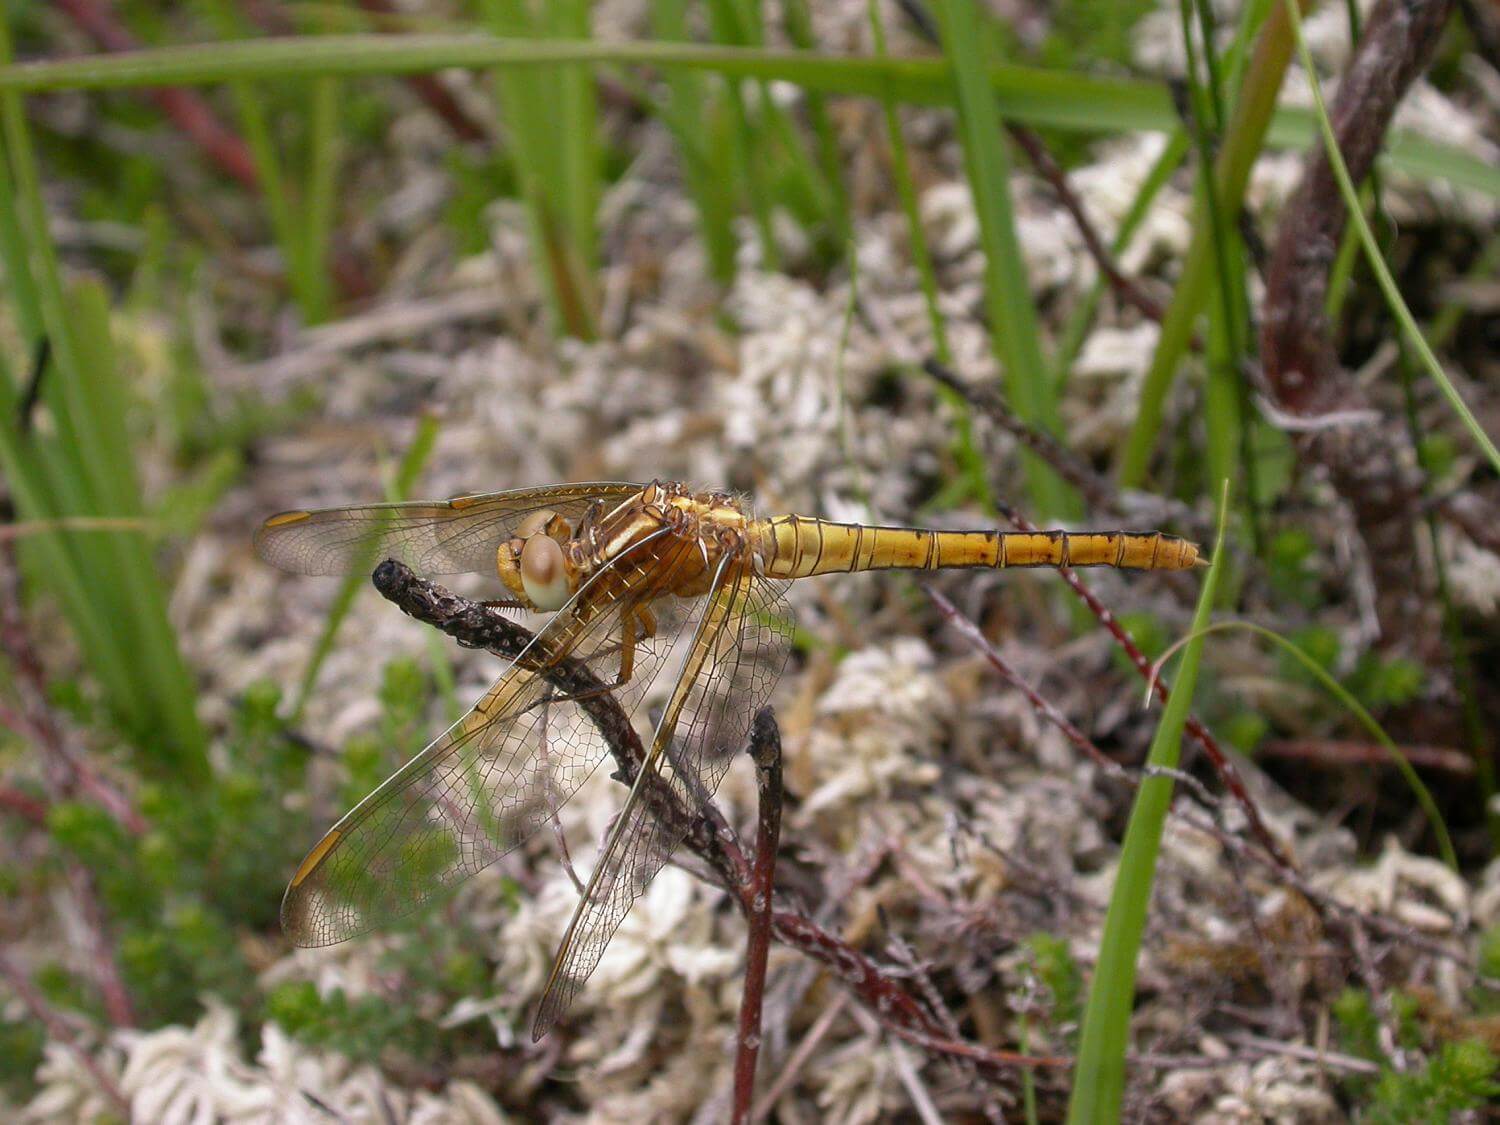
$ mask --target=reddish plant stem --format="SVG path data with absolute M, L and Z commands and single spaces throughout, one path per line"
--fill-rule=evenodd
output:
M 77 1040 L 75 1031 L 59 1013 L 52 1008 L 26 975 L 4 950 L 0 950 L 0 978 L 4 978 L 25 1007 L 46 1029 L 51 1038 L 67 1047 L 73 1053 L 104 1095 L 112 1102 L 124 1120 L 130 1119 L 130 1105 L 118 1086 L 89 1053 Z
M 0 542 L 0 646 L 11 665 L 15 685 L 21 696 L 25 710 L 22 725 L 44 757 L 44 779 L 53 800 L 66 799 L 80 790 L 91 794 L 131 832 L 144 832 L 145 824 L 126 799 L 94 775 L 81 754 L 72 753 L 47 703 L 45 677 L 22 620 L 18 567 L 13 544 Z M 133 1007 L 116 960 L 105 917 L 89 872 L 71 859 L 64 864 L 67 881 L 87 925 L 95 977 L 109 1017 L 116 1026 L 135 1026 Z
M 1391 752 L 1384 746 L 1348 740 L 1303 738 L 1299 739 L 1271 739 L 1260 744 L 1256 751 L 1258 758 L 1276 757 L 1306 761 L 1331 767 L 1362 766 L 1389 766 L 1394 764 Z M 1474 775 L 1476 769 L 1473 756 L 1465 751 L 1447 747 L 1415 745 L 1401 747 L 1401 754 L 1415 766 L 1466 776 Z
M 772 923 L 776 854 L 779 843 L 783 799 L 782 750 L 779 732 L 771 708 L 763 708 L 753 719 L 749 750 L 756 766 L 758 821 L 754 861 L 748 886 L 750 901 L 747 911 L 748 929 L 746 967 L 737 1035 L 732 1120 L 738 1125 L 749 1121 L 753 1102 L 754 1082 L 761 1039 L 762 1014 Z
M 253 156 L 245 141 L 218 117 L 206 100 L 193 91 L 174 87 L 158 87 L 146 92 L 171 121 L 203 151 L 216 166 L 249 190 L 260 193 L 262 187 Z M 75 24 L 108 52 L 121 52 L 139 49 L 140 42 L 115 16 L 108 6 L 93 0 L 58 0 L 58 6 L 67 11 Z M 347 248 L 335 246 L 331 255 L 329 270 L 344 296 L 351 298 L 365 297 L 374 292 L 374 287 Z
M 1190 713 L 1185 726 L 1203 749 L 1220 778 L 1245 813 L 1252 833 L 1278 865 L 1290 871 L 1295 869 L 1291 859 L 1270 832 L 1236 768 L 1216 740 L 1198 718 Z M 1072 568 L 1063 567 L 1057 569 L 1064 580 L 1111 635 L 1139 673 L 1159 693 L 1163 704 L 1170 698 L 1170 692 L 1127 631 L 1108 607 L 1103 604 Z M 1036 526 L 1013 510 L 1004 510 L 1007 519 L 1020 530 L 1030 532 L 1037 531 Z
M 0 807 L 16 815 L 37 827 L 42 827 L 46 825 L 48 807 L 47 803 L 10 786 L 0 786 Z
M 1048 463 L 1058 475 L 1076 488 L 1093 507 L 1113 511 L 1118 508 L 1118 497 L 1110 484 L 1054 437 L 1022 420 L 1007 404 L 1001 392 L 992 385 L 975 385 L 959 377 L 957 373 L 933 356 L 922 361 L 923 372 L 960 395 L 971 405 L 982 411 L 995 425 Z
M 142 835 L 148 828 L 147 823 L 126 796 L 93 771 L 83 754 L 74 751 L 48 705 L 46 678 L 29 638 L 21 613 L 18 570 L 13 544 L 0 541 L 0 648 L 11 663 L 22 705 L 19 711 L 0 706 L 0 723 L 35 744 L 43 753 L 54 798 L 68 796 L 75 788 L 93 799 L 133 835 Z
M 204 99 L 192 91 L 179 88 L 164 87 L 149 89 L 148 95 L 169 119 L 200 147 L 221 170 L 251 190 L 259 190 L 259 180 L 249 148 L 237 134 L 220 120 Z M 74 23 L 105 50 L 111 52 L 131 51 L 139 47 L 139 42 L 116 18 L 107 5 L 91 0 L 57 0 L 57 6 L 68 13 Z
M 115 1027 L 135 1027 L 137 1022 L 132 1000 L 121 973 L 105 916 L 92 875 L 80 864 L 70 861 L 67 865 L 67 878 L 86 925 L 94 979 L 99 988 L 109 1020 Z
M 1166 314 L 1163 306 L 1143 290 L 1136 280 L 1126 275 L 1119 267 L 1088 216 L 1080 200 L 1069 184 L 1066 172 L 1058 165 L 1039 136 L 1028 127 L 1014 122 L 1007 122 L 1006 128 L 1036 170 L 1050 185 L 1059 202 L 1072 218 L 1087 249 L 1104 278 L 1125 304 L 1131 305 L 1150 320 L 1160 323 Z
M 466 143 L 481 143 L 490 141 L 490 133 L 471 116 L 436 75 L 407 75 L 405 81 L 429 109 L 444 122 L 457 139 Z M 395 15 L 396 10 L 390 0 L 359 0 L 360 7 L 378 16 Z
M 944 595 L 935 589 L 927 587 L 926 592 L 942 614 L 968 641 L 973 648 L 1013 687 L 1022 692 L 1038 715 L 1056 727 L 1078 749 L 1112 776 L 1123 777 L 1127 774 L 1120 764 L 1111 759 L 1056 707 L 1026 682 L 1000 654 L 974 622 L 960 613 Z
M 1121 270 L 1068 181 L 1066 172 L 1054 159 L 1039 135 L 1028 127 L 1006 119 L 1005 127 L 1035 169 L 1048 183 L 1060 203 L 1074 221 L 1087 250 L 1106 281 L 1123 302 L 1134 307 L 1149 319 L 1159 323 L 1163 320 L 1165 311 L 1161 304 L 1144 292 L 1138 283 Z M 911 21 L 915 30 L 933 46 L 941 47 L 939 27 L 922 4 L 897 1 Z

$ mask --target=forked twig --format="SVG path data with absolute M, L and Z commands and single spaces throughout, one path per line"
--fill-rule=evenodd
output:
M 1070 1067 L 1071 1059 L 1001 1051 L 951 1039 L 939 1021 L 901 983 L 897 975 L 797 910 L 772 910 L 772 936 L 826 967 L 888 1030 L 933 1052 L 971 1059 L 993 1075 L 1002 1075 L 1017 1066 Z M 394 559 L 377 566 L 372 579 L 377 590 L 404 612 L 443 631 L 467 647 L 482 648 L 508 659 L 516 659 L 534 635 L 499 610 L 468 600 L 420 577 Z M 675 823 L 687 823 L 686 846 L 709 867 L 717 884 L 730 893 L 747 917 L 755 911 L 753 869 L 725 818 L 711 801 L 697 809 L 688 809 L 664 783 L 646 791 L 653 810 Z M 567 658 L 549 664 L 545 677 L 560 693 L 578 698 L 578 704 L 600 732 L 618 768 L 616 778 L 629 785 L 644 759 L 644 748 L 629 719 L 602 680 L 579 659 Z

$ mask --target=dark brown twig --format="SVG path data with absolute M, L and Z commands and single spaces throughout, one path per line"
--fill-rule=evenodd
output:
M 956 392 L 1014 439 L 1043 459 L 1061 477 L 1076 488 L 1093 507 L 1105 510 L 1119 510 L 1118 496 L 1107 480 L 1095 472 L 1075 454 L 1050 435 L 1026 423 L 1009 406 L 1000 392 L 991 385 L 976 386 L 960 378 L 957 373 L 934 357 L 922 361 L 922 370 L 933 379 Z
M 1347 740 L 1316 738 L 1268 739 L 1256 748 L 1257 757 L 1291 759 L 1338 768 L 1351 766 L 1390 766 L 1395 764 L 1391 751 L 1382 745 Z M 1447 747 L 1415 745 L 1401 747 L 1401 754 L 1415 766 L 1464 776 L 1473 775 L 1476 769 L 1473 756 L 1467 752 Z
M 902 984 L 895 974 L 796 910 L 782 909 L 772 913 L 772 936 L 828 969 L 888 1030 L 937 1052 L 971 1059 L 997 1073 L 1018 1065 L 1067 1066 L 1070 1060 L 991 1050 L 949 1039 L 941 1025 Z M 418 576 L 403 564 L 389 559 L 376 568 L 372 580 L 378 592 L 408 614 L 441 630 L 468 647 L 483 648 L 510 660 L 519 656 L 533 635 L 499 610 L 461 597 Z M 752 868 L 739 846 L 737 837 L 712 801 L 697 809 L 685 809 L 670 788 L 660 784 L 646 791 L 654 813 L 686 826 L 685 844 L 711 869 L 716 882 L 731 894 L 747 917 L 755 909 Z M 581 661 L 570 658 L 549 665 L 546 679 L 561 693 L 574 697 L 602 735 L 617 766 L 617 778 L 629 785 L 645 757 L 641 742 L 629 720 L 603 682 Z
M 1041 138 L 1027 126 L 1007 120 L 1006 128 L 1036 170 L 1049 184 L 1058 201 L 1072 218 L 1089 253 L 1103 277 L 1124 303 L 1132 306 L 1149 319 L 1159 323 L 1164 319 L 1165 311 L 1162 305 L 1142 289 L 1137 281 L 1124 273 L 1103 241 L 1069 182 L 1066 173 L 1051 155 Z
M 988 664 L 1008 683 L 1023 694 L 1040 717 L 1054 725 L 1079 750 L 1113 777 L 1128 778 L 1127 772 L 1120 764 L 1111 759 L 1055 706 L 1024 680 L 989 641 L 975 623 L 961 613 L 941 592 L 929 587 L 925 591 L 948 622 L 956 628 Z
M 1304 162 L 1303 181 L 1282 215 L 1266 279 L 1262 339 L 1263 368 L 1269 394 L 1278 408 L 1291 415 L 1325 416 L 1369 409 L 1370 403 L 1352 374 L 1341 365 L 1325 310 L 1331 269 L 1347 218 L 1345 204 L 1321 142 L 1315 144 Z M 1408 436 L 1396 426 L 1376 425 L 1322 430 L 1294 438 L 1302 459 L 1326 467 L 1335 488 L 1351 508 L 1368 549 L 1377 590 L 1377 612 L 1385 640 L 1440 638 L 1432 601 L 1424 596 L 1418 572 L 1413 531 L 1420 519 L 1422 482 Z M 1428 65 L 1452 8 L 1452 0 L 1382 0 L 1373 7 L 1329 109 L 1334 133 L 1350 175 L 1357 184 L 1370 173 L 1402 95 Z
M 752 727 L 749 750 L 756 767 L 758 821 L 754 863 L 751 874 L 746 967 L 737 1037 L 732 1120 L 738 1125 L 750 1121 L 756 1068 L 761 1040 L 762 1010 L 772 926 L 774 879 L 782 809 L 782 750 L 780 736 L 772 710 L 768 706 L 756 714 Z

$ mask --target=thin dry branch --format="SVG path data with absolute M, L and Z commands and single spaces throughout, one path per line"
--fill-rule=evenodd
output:
M 776 853 L 779 845 L 783 796 L 782 745 L 773 712 L 768 706 L 756 714 L 750 736 L 750 754 L 756 766 L 758 822 L 754 862 L 751 875 L 746 968 L 737 1037 L 732 1120 L 738 1125 L 751 1119 L 756 1068 L 761 1042 L 762 1015 L 771 929 Z
M 1124 273 L 1101 238 L 1068 180 L 1066 173 L 1051 155 L 1041 138 L 1030 128 L 1016 122 L 1007 122 L 1006 128 L 1038 173 L 1048 182 L 1059 202 L 1072 218 L 1089 253 L 1103 277 L 1123 302 L 1135 308 L 1150 320 L 1160 323 L 1166 314 L 1163 306 L 1141 288 L 1139 282 Z
M 941 1023 L 901 984 L 899 971 L 890 970 L 797 910 L 775 909 L 771 919 L 773 937 L 826 967 L 887 1029 L 940 1054 L 970 1059 L 999 1076 L 1018 1066 L 1069 1066 L 1071 1060 L 998 1051 L 950 1039 Z M 407 614 L 436 627 L 468 647 L 481 648 L 514 660 L 533 635 L 498 609 L 465 599 L 420 577 L 396 560 L 385 560 L 371 576 L 377 591 Z M 654 813 L 687 826 L 686 845 L 708 867 L 718 885 L 729 892 L 747 917 L 756 909 L 752 868 L 731 827 L 712 801 L 688 810 L 665 784 L 648 788 L 647 798 Z M 629 786 L 644 760 L 644 749 L 631 723 L 605 685 L 582 661 L 566 658 L 547 672 L 548 681 L 561 692 L 574 697 L 604 738 L 617 768 L 614 778 Z

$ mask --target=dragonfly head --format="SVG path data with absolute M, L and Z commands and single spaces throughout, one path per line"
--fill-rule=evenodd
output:
M 518 527 L 513 537 L 500 545 L 497 551 L 497 569 L 502 580 L 528 607 L 539 611 L 550 612 L 560 609 L 572 594 L 575 583 L 574 569 L 570 567 L 564 547 L 571 537 L 571 530 L 566 520 L 549 509 L 531 513 Z

